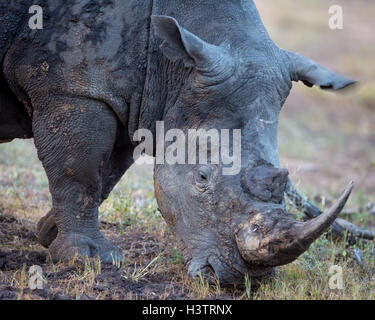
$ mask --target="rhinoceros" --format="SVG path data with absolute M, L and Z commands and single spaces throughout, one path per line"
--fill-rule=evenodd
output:
M 275 267 L 292 262 L 332 225 L 334 232 L 343 234 L 343 227 L 335 220 L 347 201 L 353 186 L 349 185 L 336 203 L 323 213 L 295 189 L 279 161 L 277 134 L 279 113 L 291 90 L 293 81 L 302 81 L 305 85 L 337 90 L 353 85 L 354 81 L 333 72 L 302 55 L 281 49 L 271 39 L 262 22 L 254 2 L 250 0 L 39 0 L 13 0 L 0 2 L 0 58 L 2 67 L 0 77 L 0 142 L 8 142 L 15 138 L 33 138 L 40 159 L 47 174 L 52 201 L 52 210 L 38 222 L 38 237 L 54 261 L 68 260 L 74 256 L 99 256 L 103 262 L 110 263 L 123 257 L 121 251 L 107 240 L 99 230 L 98 208 L 134 161 L 133 152 L 140 142 L 134 139 L 135 132 L 142 127 L 155 134 L 156 122 L 163 121 L 166 129 L 237 129 L 241 130 L 241 167 L 238 174 L 222 175 L 224 163 L 186 164 L 156 164 L 154 170 L 155 195 L 161 212 L 179 242 L 191 276 L 212 271 L 222 283 L 241 283 L 246 274 L 256 279 L 271 275 Z M 28 22 L 30 18 L 29 7 L 38 3 L 43 11 L 43 29 L 32 29 Z M 298 221 L 285 210 L 285 193 L 310 220 Z M 353 236 L 372 238 L 373 233 L 348 225 Z

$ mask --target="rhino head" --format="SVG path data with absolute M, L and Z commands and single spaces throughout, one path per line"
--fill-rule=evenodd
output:
M 312 242 L 325 232 L 337 217 L 348 199 L 353 185 L 348 186 L 336 204 L 320 216 L 307 222 L 299 222 L 285 210 L 284 194 L 288 183 L 288 171 L 280 167 L 277 138 L 279 113 L 291 90 L 293 81 L 302 81 L 309 86 L 317 85 L 324 89 L 342 89 L 355 82 L 339 75 L 300 55 L 280 49 L 269 37 L 258 16 L 248 8 L 249 12 L 243 11 L 241 24 L 231 23 L 232 32 L 222 36 L 226 26 L 193 28 L 195 32 L 184 29 L 177 20 L 169 16 L 152 16 L 152 22 L 155 35 L 162 41 L 161 48 L 164 58 L 164 72 L 179 70 L 179 75 L 169 74 L 172 85 L 175 77 L 181 83 L 178 88 L 168 87 L 170 96 L 166 101 L 163 119 L 167 129 L 177 128 L 187 133 L 189 129 L 218 129 L 241 129 L 239 169 L 236 174 L 222 174 L 228 163 L 213 163 L 209 158 L 206 164 L 156 164 L 155 169 L 155 194 L 162 214 L 182 245 L 185 258 L 188 262 L 189 273 L 194 276 L 201 272 L 213 271 L 222 283 L 238 283 L 243 281 L 244 275 L 249 274 L 252 279 L 264 277 L 273 273 L 274 267 L 290 263 L 309 248 Z M 229 149 L 232 153 L 237 145 L 231 140 Z M 216 147 L 212 143 L 208 147 L 208 154 Z

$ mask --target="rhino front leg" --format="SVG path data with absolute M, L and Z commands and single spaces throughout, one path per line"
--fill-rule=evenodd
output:
M 48 99 L 49 103 L 40 100 L 35 108 L 33 120 L 33 128 L 36 146 L 39 158 L 42 162 L 48 177 L 53 206 L 52 210 L 39 224 L 39 231 L 46 236 L 44 245 L 51 241 L 54 232 L 53 221 L 56 225 L 57 235 L 48 248 L 54 261 L 68 260 L 77 255 L 84 255 L 91 256 L 99 255 L 102 261 L 108 263 L 121 259 L 121 253 L 119 249 L 113 246 L 109 242 L 101 233 L 98 226 L 98 207 L 102 201 L 103 171 L 109 161 L 114 145 L 117 133 L 117 119 L 107 105 L 93 100 L 66 98 L 60 98 Z
M 103 183 L 102 192 L 102 202 L 107 198 L 114 187 L 118 182 L 126 171 L 132 164 L 131 156 L 133 153 L 132 146 L 130 145 L 127 147 L 118 147 L 113 150 L 111 157 L 108 164 L 103 172 L 102 179 Z M 39 242 L 46 248 L 48 248 L 57 236 L 58 232 L 57 227 L 55 222 L 54 213 L 53 209 L 51 209 L 46 216 L 40 219 L 37 226 Z

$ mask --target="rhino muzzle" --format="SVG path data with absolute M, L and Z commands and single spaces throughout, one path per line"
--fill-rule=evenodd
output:
M 293 261 L 304 252 L 308 249 L 310 245 L 328 229 L 338 216 L 344 207 L 353 188 L 353 182 L 351 182 L 336 203 L 332 205 L 329 209 L 319 216 L 306 222 L 302 222 L 295 220 L 293 216 L 282 209 L 271 209 L 260 212 L 252 212 L 246 221 L 238 225 L 235 230 L 235 239 L 240 253 L 242 257 L 248 264 L 253 266 L 268 267 L 284 265 Z

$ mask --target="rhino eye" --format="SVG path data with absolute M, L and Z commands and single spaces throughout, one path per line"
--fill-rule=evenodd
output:
M 199 176 L 202 181 L 207 181 L 208 179 L 208 177 L 206 173 L 202 171 L 199 171 Z
M 201 167 L 198 171 L 198 182 L 207 183 L 209 180 L 211 173 L 211 171 L 209 167 Z

